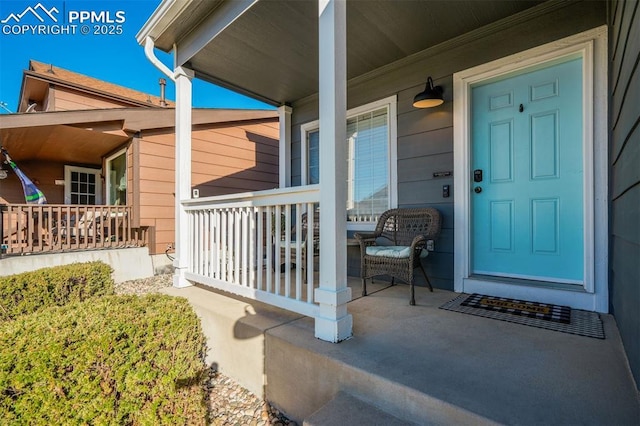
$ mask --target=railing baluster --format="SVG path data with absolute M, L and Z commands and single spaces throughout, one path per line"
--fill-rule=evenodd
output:
M 314 279 L 314 266 L 315 240 L 315 215 L 314 213 L 315 205 L 311 203 L 307 203 L 307 234 L 308 232 L 306 249 L 307 251 L 306 255 L 307 267 L 306 271 L 307 273 L 307 303 L 313 303 Z
M 256 235 L 256 208 L 247 208 L 247 214 L 249 222 L 248 231 L 248 236 L 247 236 L 249 247 L 249 287 L 255 289 L 256 279 L 257 266 L 256 251 L 257 242 Z
M 189 244 L 185 247 L 176 246 L 176 250 L 184 250 L 187 254 L 189 261 L 186 266 L 190 272 L 193 272 L 193 257 L 192 255 L 193 249 L 192 245 L 194 244 L 193 239 L 190 239 Z M 196 212 L 187 212 L 186 219 L 187 217 L 187 228 L 190 235 L 194 235 L 193 217 Z M 177 240 L 176 243 L 177 245 Z
M 198 273 L 198 252 L 199 254 L 198 245 L 198 237 L 200 231 L 198 225 L 198 217 L 200 212 L 197 211 L 193 213 L 191 221 L 193 229 L 193 233 L 194 237 L 191 245 L 192 249 L 192 253 L 191 257 L 192 261 L 192 269 L 194 273 Z
M 97 212 L 95 207 L 91 206 L 87 206 L 85 209 L 85 215 L 79 219 L 84 219 L 82 222 L 82 230 L 80 233 L 80 242 L 81 248 L 86 250 L 89 246 L 90 236 L 93 241 L 94 240 L 97 238 L 95 227 L 96 229 L 95 223 L 97 216 Z M 94 241 L 92 245 L 95 247 L 98 245 Z M 102 224 L 99 225 L 102 227 Z M 101 244 L 104 246 L 104 243 Z
M 242 257 L 241 261 L 242 277 L 242 285 L 248 288 L 249 272 L 249 258 L 248 260 L 249 252 L 249 247 L 251 244 L 248 231 L 249 227 L 249 219 L 246 208 L 242 208 L 240 213 L 241 217 L 242 224 L 241 231 L 241 241 Z
M 203 248 L 204 228 L 204 215 L 202 211 L 198 211 L 198 232 L 196 233 L 197 245 L 197 252 L 196 254 L 198 262 L 198 273 L 203 276 L 204 266 L 203 252 L 204 246 Z
M 266 225 L 265 232 L 267 237 L 266 240 L 267 260 L 266 269 L 266 291 L 270 293 L 272 291 L 273 279 L 273 274 L 275 271 L 275 260 L 273 257 L 274 246 L 273 235 L 273 220 L 272 216 L 273 212 L 271 206 L 268 206 L 266 210 Z
M 34 227 L 33 222 L 33 207 L 28 205 L 27 210 L 25 233 L 28 234 L 25 236 L 26 242 L 26 248 L 29 252 L 33 250 L 33 236 L 34 232 L 33 231 Z
M 190 253 L 191 265 L 190 267 L 192 272 L 197 272 L 197 238 L 190 239 Z M 189 215 L 190 234 L 195 236 L 198 234 L 197 223 L 197 216 L 198 212 L 197 211 Z
M 235 219 L 235 209 L 230 209 L 228 212 L 228 229 L 226 233 L 227 235 L 227 265 L 228 281 L 235 283 L 235 279 L 234 262 L 235 258 L 234 253 Z
M 291 297 L 291 230 L 291 205 L 287 204 L 285 207 L 285 245 L 284 249 L 285 253 L 285 261 L 284 259 L 285 267 L 285 284 L 284 282 L 285 289 L 284 293 L 285 297 Z
M 226 281 L 230 281 L 227 274 L 228 242 L 228 209 L 224 209 L 222 213 L 222 219 L 221 228 L 222 232 L 221 239 L 221 275 L 220 279 Z
M 215 236 L 215 278 L 221 279 L 221 258 L 222 260 L 221 251 L 222 244 L 221 241 L 221 227 L 222 229 L 221 220 L 221 214 L 220 210 L 215 209 L 215 227 L 216 225 Z
M 213 252 L 214 230 L 215 232 L 214 223 L 214 215 L 212 210 L 206 210 L 207 224 L 206 232 L 207 236 L 206 241 L 206 252 L 207 250 L 206 262 L 207 266 L 205 270 L 205 276 L 209 277 L 213 277 Z
M 203 210 L 200 213 L 201 216 L 200 221 L 201 227 L 199 239 L 200 241 L 200 261 L 201 265 L 200 270 L 201 270 L 200 274 L 206 276 L 208 267 L 208 242 L 207 244 L 209 230 L 208 221 L 208 217 L 207 212 Z
M 114 234 L 112 227 L 111 219 L 114 211 L 113 207 L 108 206 L 106 207 L 94 207 L 94 212 L 95 210 L 93 221 L 92 221 L 86 225 L 90 229 L 85 242 L 93 247 L 111 248 L 114 244 L 112 238 Z
M 132 211 L 131 207 L 127 207 L 126 209 L 125 207 L 124 220 L 124 225 L 122 226 L 126 226 L 126 239 L 125 246 L 130 246 L 131 244 L 132 237 L 131 216 L 130 212 Z
M 111 222 L 111 218 L 113 213 L 113 208 L 110 206 L 105 207 L 93 207 L 94 211 L 95 211 L 93 221 L 92 221 L 86 225 L 91 229 L 86 238 L 86 243 L 93 248 L 98 247 L 111 247 L 114 245 L 112 239 L 113 231 Z
M 233 208 L 230 216 L 232 221 L 230 228 L 230 238 L 229 242 L 230 252 L 230 261 L 229 268 L 232 274 L 231 281 L 235 284 L 240 284 L 239 273 L 239 266 L 238 261 L 239 245 L 237 229 L 238 224 L 237 209 Z
M 196 252 L 194 255 L 196 259 L 196 268 L 198 274 L 202 275 L 203 269 L 202 249 L 203 225 L 203 212 L 198 210 L 196 218 L 196 225 L 197 229 L 195 234 L 196 246 L 195 248 Z
M 256 220 L 257 234 L 257 238 L 256 242 L 257 246 L 257 267 L 256 271 L 257 277 L 256 289 L 260 290 L 264 290 L 263 283 L 263 270 L 265 270 L 264 264 L 264 245 L 265 241 L 264 226 L 264 209 L 256 206 L 255 210 Z
M 198 260 L 197 257 L 198 250 L 197 249 L 197 245 L 198 241 L 197 238 L 194 238 L 191 247 L 192 252 L 190 257 L 192 260 L 192 270 L 195 272 L 197 269 Z M 191 223 L 192 235 L 198 235 L 199 233 L 198 224 L 197 220 L 198 220 L 197 212 L 193 212 L 195 214 L 191 215 L 190 225 Z
M 296 300 L 302 300 L 302 272 L 303 268 L 302 259 L 302 250 L 305 249 L 302 245 L 303 240 L 302 219 L 302 204 L 296 204 L 295 208 L 296 214 L 295 218 L 296 228 L 295 234 L 296 234 L 295 246 L 296 260 L 295 258 L 296 270 L 296 276 L 295 283 L 296 287 L 295 296 Z
M 282 205 L 276 205 L 275 220 L 275 248 L 274 252 L 275 260 L 275 283 L 274 292 L 277 296 L 281 294 L 281 279 L 282 281 L 281 272 L 282 267 L 281 264 L 281 256 L 282 228 L 281 230 L 282 224 L 281 216 L 282 214 Z
M 52 215 L 52 208 L 49 206 L 42 206 L 41 209 L 42 210 L 41 217 L 42 225 L 41 227 L 43 243 L 42 250 L 45 251 L 51 251 L 51 242 L 50 231 L 52 227 L 51 225 Z

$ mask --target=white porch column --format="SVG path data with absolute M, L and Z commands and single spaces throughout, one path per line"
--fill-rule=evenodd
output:
M 174 261 L 175 273 L 173 279 L 173 287 L 184 287 L 192 285 L 184 276 L 189 263 L 189 245 L 188 220 L 186 212 L 182 205 L 181 201 L 191 198 L 191 143 L 192 121 L 192 80 L 195 74 L 192 70 L 178 66 L 174 71 L 174 78 L 176 86 L 175 144 L 175 256 Z
M 320 314 L 315 319 L 315 336 L 320 339 L 336 343 L 352 336 L 352 316 L 347 313 L 347 302 L 351 300 L 351 290 L 347 285 L 346 262 L 346 193 L 347 163 L 344 157 L 344 146 L 346 135 L 346 0 L 319 0 L 319 96 L 320 150 L 320 227 L 322 234 L 320 241 L 320 278 L 319 287 L 315 291 L 315 299 L 320 305 Z
M 291 187 L 291 122 L 292 108 L 288 106 L 284 105 L 278 108 L 279 122 L 279 188 Z

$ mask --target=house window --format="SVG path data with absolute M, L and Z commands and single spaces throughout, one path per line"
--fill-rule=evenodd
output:
M 105 159 L 106 166 L 107 180 L 106 184 L 107 194 L 107 204 L 112 205 L 126 205 L 127 174 L 126 171 L 126 148 Z
M 347 191 L 347 213 L 348 229 L 367 229 L 376 223 L 379 215 L 388 209 L 397 206 L 396 137 L 396 100 L 395 96 L 348 111 L 346 124 L 347 132 L 344 147 L 345 158 L 348 164 Z M 302 184 L 316 184 L 320 182 L 319 169 L 319 128 L 318 121 L 302 125 L 302 138 L 306 146 L 303 150 L 302 163 Z
M 65 204 L 88 205 L 95 205 L 102 203 L 101 196 L 100 169 L 96 169 L 71 166 L 65 166 Z

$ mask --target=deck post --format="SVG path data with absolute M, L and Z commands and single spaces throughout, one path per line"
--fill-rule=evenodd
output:
M 177 67 L 174 71 L 176 90 L 175 147 L 175 257 L 173 262 L 175 269 L 173 280 L 174 287 L 184 287 L 192 285 L 185 277 L 189 263 L 189 234 L 188 215 L 181 201 L 191 199 L 191 142 L 192 120 L 192 80 L 195 74 L 192 70 L 182 67 Z
M 351 290 L 347 285 L 346 260 L 346 194 L 347 164 L 344 160 L 344 147 L 346 136 L 346 0 L 319 0 L 319 90 L 320 156 L 320 227 L 322 234 L 320 241 L 320 274 L 319 287 L 314 292 L 315 300 L 320 306 L 319 313 L 315 320 L 315 336 L 320 339 L 332 342 L 339 342 L 352 336 L 352 316 L 347 313 L 347 304 L 351 299 Z
M 291 119 L 292 113 L 292 108 L 283 104 L 282 106 L 278 107 L 279 123 L 279 188 L 291 187 L 291 129 L 292 123 Z

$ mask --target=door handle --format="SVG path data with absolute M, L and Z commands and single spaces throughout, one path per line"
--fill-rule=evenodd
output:
M 482 192 L 482 188 L 479 186 L 478 186 L 474 188 L 474 192 L 478 194 Z

